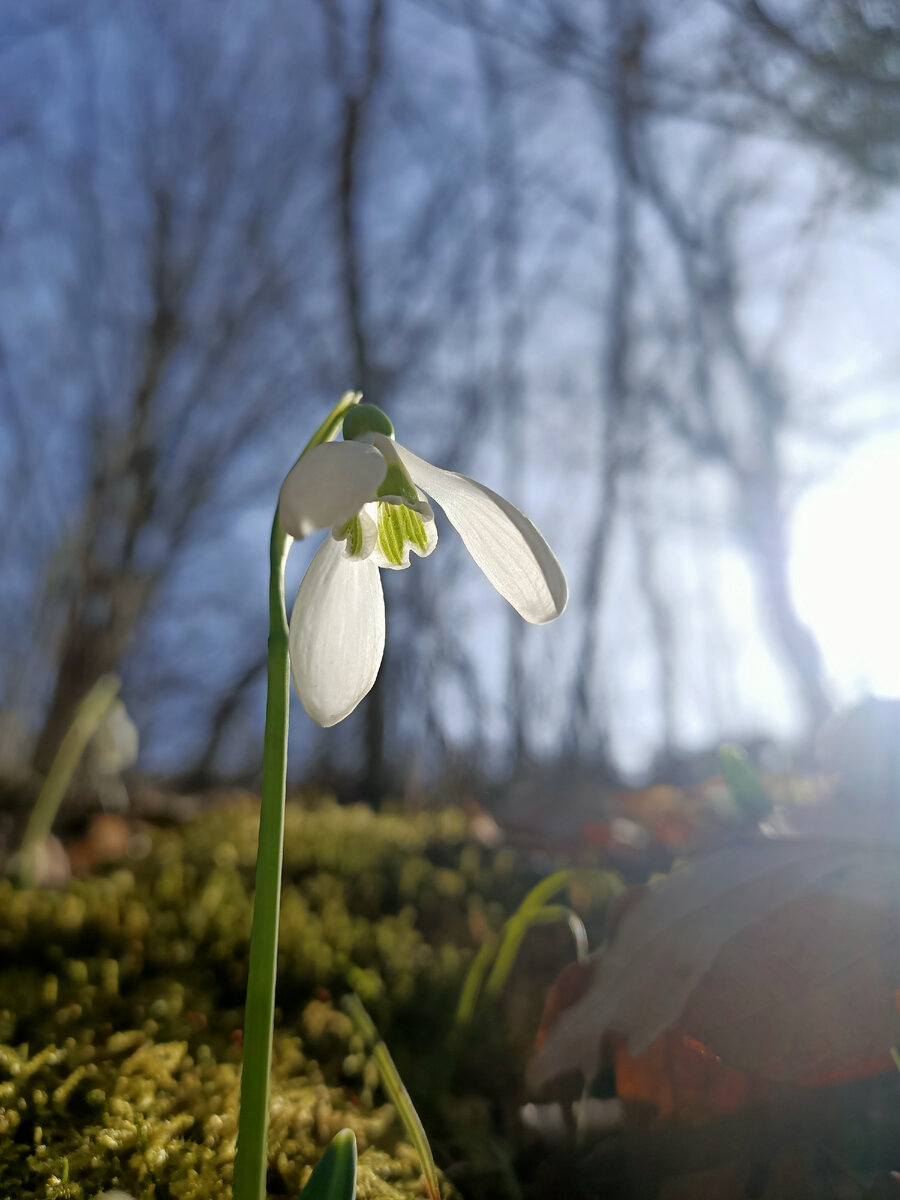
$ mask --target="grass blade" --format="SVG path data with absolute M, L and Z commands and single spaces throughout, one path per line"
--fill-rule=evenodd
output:
M 352 993 L 344 998 L 342 1006 L 351 1019 L 356 1030 L 363 1039 L 378 1068 L 382 1084 L 396 1110 L 419 1157 L 429 1200 L 440 1200 L 440 1190 L 436 1168 L 426 1134 L 414 1106 L 390 1054 L 374 1023 L 357 995 Z

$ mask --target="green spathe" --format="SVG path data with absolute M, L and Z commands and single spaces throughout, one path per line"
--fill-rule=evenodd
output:
M 394 433 L 394 428 L 391 421 L 381 409 L 374 405 L 366 403 L 359 403 L 349 409 L 344 418 L 343 425 L 343 440 L 357 440 L 377 432 L 393 439 Z

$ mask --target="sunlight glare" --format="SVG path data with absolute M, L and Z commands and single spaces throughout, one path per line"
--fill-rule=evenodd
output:
M 798 506 L 793 525 L 792 585 L 799 613 L 818 639 L 837 698 L 845 701 L 869 691 L 886 697 L 900 695 L 900 433 L 877 437 L 856 451 L 832 480 L 810 491 Z

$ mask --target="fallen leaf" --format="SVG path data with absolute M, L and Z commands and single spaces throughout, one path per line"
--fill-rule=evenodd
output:
M 896 880 L 877 877 L 884 863 L 869 863 L 870 874 L 851 892 L 850 868 L 841 885 L 833 890 L 818 890 L 798 898 L 741 932 L 723 946 L 707 975 L 691 995 L 679 1024 L 725 1061 L 769 1079 L 810 1079 L 851 1069 L 853 1065 L 881 1054 L 888 1063 L 888 1052 L 900 1033 L 893 993 L 900 975 L 900 908 L 890 904 L 888 894 Z M 900 871 L 900 864 L 894 859 L 888 868 L 892 874 Z
M 745 1073 L 725 1065 L 703 1046 L 675 1030 L 666 1033 L 641 1055 L 633 1057 L 622 1040 L 615 1048 L 614 1055 L 617 1096 L 624 1102 L 639 1102 L 652 1105 L 660 1118 L 677 1114 L 685 1120 L 706 1118 L 714 1114 L 736 1111 L 758 1096 L 758 1090 Z
M 575 1068 L 590 1076 L 598 1066 L 604 1037 L 618 1034 L 636 1060 L 671 1028 L 705 1045 L 728 1066 L 774 1080 L 794 1082 L 853 1070 L 859 1063 L 885 1054 L 900 1038 L 900 1023 L 893 995 L 900 984 L 900 841 L 896 820 L 867 823 L 848 810 L 820 808 L 816 815 L 805 813 L 800 831 L 784 827 L 758 833 L 689 860 L 649 888 L 624 914 L 612 945 L 590 959 L 590 979 L 584 994 L 555 1017 L 528 1073 L 534 1085 Z
M 585 995 L 590 985 L 596 960 L 585 963 L 575 961 L 565 966 L 552 985 L 548 993 L 535 1043 L 537 1050 L 544 1045 L 548 1033 L 562 1013 L 570 1008 Z

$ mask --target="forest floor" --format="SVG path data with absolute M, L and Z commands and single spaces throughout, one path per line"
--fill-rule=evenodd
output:
M 479 944 L 506 920 L 541 876 L 572 859 L 572 838 L 559 846 L 499 830 L 476 808 L 413 813 L 383 812 L 311 797 L 287 811 L 268 1194 L 295 1197 L 336 1130 L 349 1125 L 359 1138 L 361 1199 L 422 1196 L 418 1163 L 383 1092 L 375 1068 L 337 1001 L 351 988 L 361 996 L 389 1046 L 430 1137 L 447 1193 L 471 1200 L 632 1197 L 636 1200 L 900 1196 L 889 1169 L 900 1163 L 900 1098 L 897 1078 L 880 1076 L 760 1108 L 660 1120 L 649 1103 L 620 1105 L 609 1127 L 574 1142 L 563 1121 L 549 1131 L 550 1109 L 532 1109 L 531 1129 L 522 1119 L 523 1104 L 578 1095 L 529 1096 L 523 1078 L 549 987 L 574 953 L 566 926 L 532 930 L 500 1003 L 481 1002 L 467 1031 L 454 1031 L 454 1013 L 466 971 Z M 129 816 L 87 815 L 67 839 L 55 886 L 26 890 L 0 881 L 0 1199 L 87 1200 L 116 1187 L 140 1200 L 194 1200 L 230 1196 L 258 809 L 252 797 L 236 793 L 194 798 L 146 791 Z M 637 879 L 670 864 L 681 826 L 700 807 L 657 794 L 591 822 L 578 850 L 581 860 Z M 583 888 L 571 894 L 595 946 L 602 939 L 606 893 Z M 615 1097 L 615 1079 L 606 1071 L 594 1089 L 601 1100 Z

